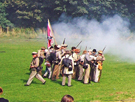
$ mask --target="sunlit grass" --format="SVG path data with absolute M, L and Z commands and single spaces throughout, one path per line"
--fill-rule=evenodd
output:
M 2 38 L 1 40 L 0 38 L 0 65 L 1 63 L 0 72 L 1 72 L 0 77 L 0 87 L 2 87 L 4 91 L 2 95 L 0 96 L 7 99 L 11 102 L 26 101 L 35 101 L 39 102 L 44 101 L 56 101 L 60 102 L 61 98 L 66 94 L 70 94 L 74 97 L 75 101 L 86 102 L 92 101 L 95 100 L 99 100 L 102 102 L 106 101 L 105 102 L 121 100 L 125 100 L 133 98 L 135 98 L 135 82 L 134 78 L 135 74 L 135 67 L 134 69 L 135 64 L 133 63 L 122 62 L 119 60 L 115 60 L 116 56 L 112 56 L 107 54 L 105 54 L 106 60 L 103 65 L 103 69 L 101 78 L 100 83 L 97 83 L 91 82 L 91 84 L 86 85 L 81 82 L 76 80 L 72 80 L 72 87 L 65 86 L 61 86 L 62 78 L 62 77 L 56 81 L 52 81 L 49 79 L 45 78 L 46 82 L 47 81 L 45 85 L 43 85 L 40 81 L 35 78 L 34 79 L 31 85 L 27 87 L 23 85 L 27 82 L 30 73 L 29 70 L 29 66 L 32 58 L 31 53 L 31 52 L 39 50 L 42 46 L 46 46 L 46 44 L 45 40 L 41 39 L 15 39 L 9 38 L 11 39 L 6 39 Z M 45 67 L 43 64 L 43 72 L 44 74 Z M 67 79 L 66 83 L 69 80 Z

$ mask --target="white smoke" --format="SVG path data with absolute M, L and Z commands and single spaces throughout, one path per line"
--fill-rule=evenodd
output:
M 78 47 L 79 49 L 81 45 L 81 50 L 84 50 L 87 46 L 87 50 L 91 48 L 91 49 L 104 50 L 102 49 L 106 46 L 104 53 L 113 54 L 111 55 L 116 55 L 121 58 L 124 62 L 127 58 L 127 60 L 134 61 L 135 63 L 135 56 L 134 58 L 135 48 L 135 42 L 128 41 L 126 40 L 130 35 L 131 37 L 131 32 L 129 28 L 130 23 L 129 22 L 129 21 L 124 19 L 121 17 L 117 15 L 112 16 L 114 17 L 108 17 L 104 16 L 103 15 L 101 23 L 96 20 L 88 20 L 84 17 L 81 17 L 72 19 L 68 19 L 68 22 L 64 20 L 68 18 L 62 15 L 61 20 L 61 22 L 53 24 L 52 26 L 55 32 L 56 36 L 55 36 L 58 43 L 60 44 L 62 43 L 64 38 L 66 38 L 66 44 L 70 45 L 69 46 L 68 50 L 69 49 L 73 46 L 76 46 L 81 40 L 82 42 Z

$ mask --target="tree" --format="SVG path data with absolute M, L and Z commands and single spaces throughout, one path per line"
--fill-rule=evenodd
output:
M 6 9 L 6 5 L 2 2 L 0 2 L 0 27 L 5 28 L 8 26 L 13 26 L 11 22 L 6 18 L 7 16 Z
M 7 10 L 10 15 L 11 16 L 8 16 L 10 20 L 14 22 L 14 24 L 20 27 L 24 26 L 27 27 L 36 27 L 37 24 L 42 21 L 42 17 L 40 16 L 41 14 L 41 10 L 39 9 L 41 9 L 40 5 L 42 5 L 38 2 L 37 1 L 39 0 L 31 0 L 33 1 L 27 0 L 6 0 L 7 6 L 8 4 Z
M 7 5 L 7 10 L 10 15 L 11 16 L 8 16 L 11 21 L 14 22 L 15 25 L 21 27 L 41 27 L 45 26 L 46 22 L 47 24 L 47 19 L 52 19 L 51 21 L 55 19 L 56 20 L 58 16 L 56 16 L 60 14 L 55 11 L 54 12 L 55 0 L 6 0 L 6 2 L 8 6 Z
M 88 18 L 89 19 L 95 19 L 99 21 L 100 21 L 103 15 L 108 16 L 112 16 L 116 14 L 117 14 L 123 17 L 130 19 L 133 25 L 135 21 L 135 12 L 134 14 L 135 6 L 135 0 L 1 0 L 7 5 L 6 8 L 6 13 L 4 14 L 8 14 L 7 16 L 5 15 L 7 19 L 14 23 L 16 27 L 34 27 L 34 28 L 38 27 L 42 27 L 46 25 L 47 25 L 47 19 L 50 19 L 51 22 L 54 22 L 58 20 L 60 16 L 64 13 L 66 15 L 71 17 L 71 18 L 84 16 Z

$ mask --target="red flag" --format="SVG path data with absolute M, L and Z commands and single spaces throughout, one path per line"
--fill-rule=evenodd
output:
M 53 34 L 52 29 L 48 18 L 47 32 L 47 38 L 48 42 L 47 43 L 47 47 L 50 48 L 52 46 L 53 42 L 53 36 L 52 32 Z

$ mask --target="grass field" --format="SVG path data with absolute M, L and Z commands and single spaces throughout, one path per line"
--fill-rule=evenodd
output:
M 72 80 L 72 87 L 65 86 L 61 86 L 62 78 L 62 76 L 59 80 L 55 81 L 51 81 L 50 79 L 45 78 L 46 82 L 47 81 L 45 85 L 43 85 L 40 81 L 35 78 L 34 79 L 31 85 L 27 87 L 23 85 L 27 82 L 30 72 L 29 70 L 29 66 L 32 58 L 31 53 L 31 52 L 36 51 L 42 47 L 40 46 L 44 46 L 46 42 L 42 40 L 38 39 L 15 39 L 1 38 L 0 41 L 0 65 L 1 63 L 0 72 L 0 87 L 2 87 L 4 91 L 1 97 L 3 97 L 7 99 L 11 102 L 32 102 L 53 101 L 60 102 L 61 98 L 66 94 L 69 94 L 73 96 L 75 101 L 78 102 L 109 102 L 122 101 L 122 100 L 126 101 L 126 102 L 131 100 L 134 102 L 135 96 L 135 63 L 131 63 L 121 62 L 120 60 L 116 60 L 116 56 L 112 56 L 108 54 L 105 54 L 106 60 L 104 63 L 103 68 L 102 74 L 101 78 L 100 83 L 96 83 L 92 82 L 91 84 L 86 85 L 76 80 Z M 44 74 L 45 67 L 43 64 L 44 68 L 43 67 L 43 72 Z

